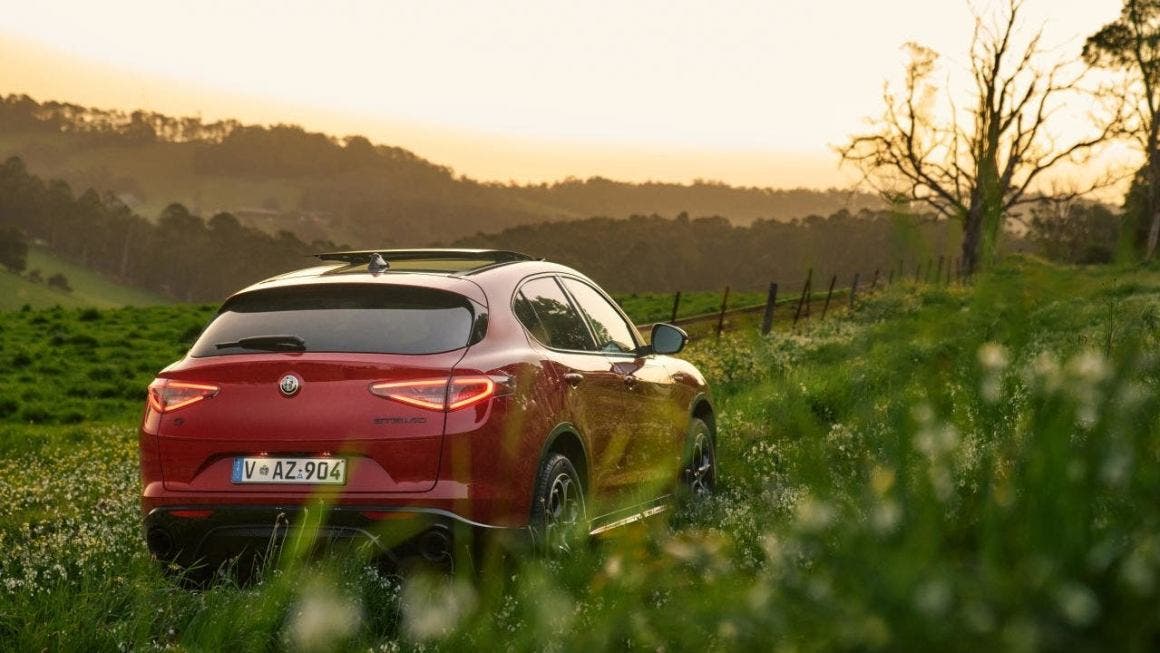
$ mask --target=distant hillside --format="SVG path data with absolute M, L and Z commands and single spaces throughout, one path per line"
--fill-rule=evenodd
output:
M 23 276 L 0 269 L 0 310 L 15 310 L 26 304 L 34 308 L 51 307 L 49 306 L 112 308 L 124 306 L 145 306 L 163 303 L 165 299 L 157 295 L 113 281 L 83 266 L 68 262 L 38 247 L 33 247 L 28 253 L 27 272 L 36 271 L 43 280 L 57 273 L 65 275 L 72 290 L 68 292 L 53 288 L 43 282 L 34 282 Z
M 598 178 L 528 186 L 483 183 L 455 175 L 450 168 L 433 164 L 401 148 L 373 144 L 361 135 L 337 138 L 289 125 L 262 127 L 227 121 L 205 123 L 196 118 L 178 118 L 141 111 L 125 113 L 11 95 L 0 97 L 0 159 L 19 155 L 34 174 L 66 180 L 78 194 L 88 188 L 113 192 L 138 214 L 153 218 L 172 202 L 180 202 L 197 214 L 232 213 L 243 223 L 272 233 L 285 228 L 306 241 L 321 239 L 374 246 L 431 244 L 526 224 L 599 215 L 620 218 L 635 214 L 725 216 L 735 224 L 747 224 L 759 218 L 782 220 L 878 206 L 873 195 L 834 190 L 739 188 L 707 181 L 690 184 L 626 183 Z

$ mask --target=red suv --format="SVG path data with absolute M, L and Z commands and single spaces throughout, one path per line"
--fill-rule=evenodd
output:
M 667 356 L 681 351 L 688 337 L 674 325 L 655 324 L 650 345 L 606 293 L 579 272 L 513 252 L 486 250 L 384 250 L 320 254 L 325 265 L 282 275 L 250 286 L 229 298 L 184 358 L 163 370 L 151 385 L 139 439 L 147 545 L 158 559 L 181 566 L 214 565 L 249 551 L 262 551 L 314 516 L 323 539 L 361 539 L 394 557 L 413 555 L 440 562 L 471 551 L 479 533 L 523 530 L 548 549 L 567 547 L 569 529 L 596 533 L 663 511 L 682 491 L 696 498 L 712 491 L 716 480 L 714 414 L 704 378 L 692 364 Z

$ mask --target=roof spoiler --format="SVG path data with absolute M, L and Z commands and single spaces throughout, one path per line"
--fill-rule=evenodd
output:
M 376 250 L 363 250 L 341 251 L 317 253 L 314 256 L 323 261 L 341 261 L 349 264 L 370 263 L 375 260 L 376 254 L 388 266 L 393 261 L 432 260 L 481 260 L 497 263 L 535 260 L 531 256 L 513 251 L 485 249 L 380 249 Z

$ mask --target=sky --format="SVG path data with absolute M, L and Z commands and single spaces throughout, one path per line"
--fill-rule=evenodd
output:
M 146 109 L 207 119 L 233 118 L 261 124 L 291 123 L 337 135 L 364 134 L 376 142 L 402 147 L 476 179 L 531 182 L 598 175 L 632 181 L 713 179 L 741 185 L 784 187 L 848 186 L 855 171 L 840 168 L 833 147 L 864 128 L 866 118 L 880 113 L 883 82 L 901 75 L 906 41 L 918 41 L 945 54 L 949 67 L 963 67 L 973 25 L 970 5 L 962 0 L 603 1 L 412 1 L 232 2 L 0 0 L 0 91 L 107 108 Z M 1045 41 L 1062 55 L 1075 56 L 1085 37 L 1119 14 L 1121 0 L 1025 0 L 1022 20 L 1028 28 L 1044 27 Z M 980 0 L 974 5 L 985 12 L 994 2 Z

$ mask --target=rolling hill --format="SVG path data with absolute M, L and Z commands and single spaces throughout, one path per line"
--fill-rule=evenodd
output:
M 723 216 L 742 226 L 760 218 L 783 220 L 877 207 L 878 201 L 868 194 L 837 190 L 742 188 L 714 182 L 633 184 L 598 178 L 534 185 L 487 183 L 456 175 L 451 168 L 429 162 L 402 148 L 373 144 L 360 135 L 338 138 L 289 125 L 265 127 L 229 121 L 210 123 L 140 111 L 128 113 L 10 95 L 0 97 L 0 159 L 19 155 L 36 175 L 66 180 L 78 193 L 87 188 L 114 192 L 138 214 L 153 218 L 170 202 L 179 202 L 205 217 L 226 210 L 246 224 L 272 232 L 286 228 L 305 240 L 327 239 L 338 242 L 409 246 L 438 243 L 525 224 L 598 216 L 622 218 L 635 214 Z

